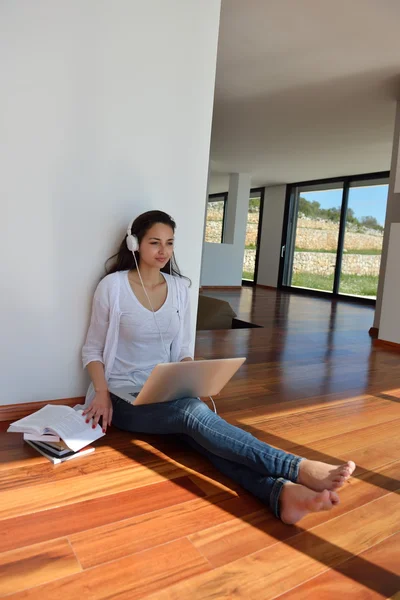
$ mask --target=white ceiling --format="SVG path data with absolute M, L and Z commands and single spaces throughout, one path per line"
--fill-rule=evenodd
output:
M 252 174 L 252 186 L 269 185 L 344 175 L 389 170 L 390 163 L 396 100 L 400 95 L 400 0 L 222 0 L 222 4 L 211 149 L 211 192 L 226 191 L 229 172 L 248 172 Z

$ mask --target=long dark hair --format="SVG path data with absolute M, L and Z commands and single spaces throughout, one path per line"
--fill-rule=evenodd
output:
M 143 213 L 134 220 L 131 229 L 132 235 L 136 236 L 140 244 L 147 231 L 154 225 L 160 223 L 170 226 L 175 234 L 176 224 L 172 217 L 162 211 L 154 210 Z M 133 254 L 128 248 L 126 242 L 126 234 L 120 245 L 118 252 L 107 260 L 105 264 L 106 274 L 114 273 L 119 271 L 132 270 L 136 270 L 136 263 Z M 165 273 L 180 277 L 184 277 L 181 273 L 179 268 L 176 262 L 174 252 L 171 258 L 165 266 L 160 270 Z M 135 252 L 137 262 L 139 265 L 139 253 Z M 110 261 L 114 262 L 109 266 Z

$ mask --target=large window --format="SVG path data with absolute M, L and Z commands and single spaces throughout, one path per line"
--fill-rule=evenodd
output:
M 345 224 L 343 254 L 340 275 L 339 292 L 345 294 L 376 298 L 381 257 L 388 190 L 388 184 L 376 182 L 355 182 L 350 184 L 349 190 Z
M 388 173 L 353 177 L 289 186 L 287 219 L 281 255 L 282 259 L 282 285 L 334 294 L 340 294 L 372 299 L 376 298 L 381 255 L 388 188 Z
M 228 193 L 223 193 L 221 194 L 213 194 L 208 197 L 206 221 L 205 240 L 206 242 L 217 243 L 223 243 L 224 239 L 224 228 L 226 204 L 228 195 Z

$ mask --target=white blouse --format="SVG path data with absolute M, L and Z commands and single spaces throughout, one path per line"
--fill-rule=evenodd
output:
M 163 273 L 167 283 L 168 291 L 165 303 L 155 314 L 140 303 L 133 292 L 128 280 L 128 271 L 121 271 L 107 276 L 101 280 L 94 295 L 90 325 L 82 352 L 83 367 L 96 360 L 104 363 L 105 377 L 108 384 L 117 385 L 125 385 L 129 383 L 142 386 L 156 364 L 169 361 L 178 362 L 187 357 L 193 357 L 193 339 L 191 326 L 189 292 L 186 280 Z M 92 402 L 95 394 L 93 384 L 91 384 L 86 395 L 85 407 Z M 161 339 L 158 328 L 160 328 L 164 341 L 164 345 Z

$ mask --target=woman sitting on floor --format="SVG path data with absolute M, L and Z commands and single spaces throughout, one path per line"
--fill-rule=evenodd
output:
M 337 491 L 353 473 L 355 466 L 352 461 L 336 466 L 302 458 L 272 447 L 239 428 L 231 425 L 212 411 L 198 398 L 186 398 L 168 402 L 135 406 L 109 392 L 109 387 L 142 386 L 155 366 L 161 362 L 193 361 L 188 283 L 181 275 L 174 259 L 174 243 L 175 223 L 171 217 L 160 211 L 151 211 L 141 215 L 130 225 L 108 274 L 99 284 L 94 296 L 91 321 L 83 351 L 83 365 L 87 368 L 92 381 L 86 400 L 85 417 L 95 425 L 101 420 L 104 432 L 111 423 L 118 428 L 136 433 L 157 434 L 174 434 L 210 460 L 216 468 L 268 505 L 276 517 L 289 524 L 294 524 L 310 512 L 329 510 L 339 502 Z

